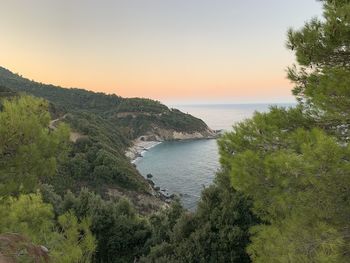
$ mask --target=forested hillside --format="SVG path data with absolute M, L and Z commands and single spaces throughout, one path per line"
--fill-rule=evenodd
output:
M 4 68 L 0 67 L 0 86 L 5 87 L 17 92 L 24 92 L 39 97 L 43 98 L 54 104 L 61 112 L 84 112 L 93 113 L 102 118 L 108 121 L 122 130 L 124 136 L 133 139 L 149 131 L 156 127 L 159 128 L 172 129 L 181 132 L 188 132 L 203 131 L 208 128 L 203 121 L 188 114 L 182 113 L 174 109 L 170 109 L 159 102 L 150 99 L 136 98 L 123 98 L 116 95 L 109 95 L 102 93 L 97 93 L 81 89 L 71 88 L 70 89 L 44 84 L 29 80 L 11 72 Z
M 159 102 L 148 99 L 135 98 L 127 99 L 118 96 L 92 92 L 81 89 L 68 89 L 31 81 L 11 72 L 4 68 L 0 68 L 0 84 L 3 96 L 29 94 L 50 101 L 49 108 L 52 118 L 57 119 L 51 123 L 52 129 L 60 123 L 68 123 L 72 129 L 70 138 L 73 142 L 68 159 L 60 165 L 59 176 L 47 179 L 47 183 L 53 184 L 57 192 L 63 194 L 68 188 L 77 193 L 84 186 L 96 191 L 106 198 L 108 193 L 116 192 L 123 195 L 126 191 L 134 196 L 132 192 L 141 193 L 149 191 L 149 186 L 130 162 L 125 155 L 125 151 L 132 144 L 132 140 L 142 135 L 158 136 L 157 131 L 165 130 L 189 133 L 199 132 L 210 136 L 210 130 L 202 120 L 174 109 L 170 109 Z

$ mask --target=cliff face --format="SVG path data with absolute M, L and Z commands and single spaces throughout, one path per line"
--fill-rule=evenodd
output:
M 191 132 L 184 132 L 172 130 L 162 129 L 156 129 L 155 133 L 158 137 L 160 141 L 165 140 L 165 141 L 174 140 L 182 140 L 195 139 L 214 138 L 215 134 L 212 130 L 207 127 L 207 128 L 204 129 L 199 131 Z
M 217 138 L 218 135 L 219 134 L 209 128 L 203 129 L 202 131 L 190 132 L 180 132 L 173 130 L 168 129 L 164 129 L 156 127 L 152 132 L 149 132 L 145 135 L 141 136 L 133 141 L 133 145 L 126 150 L 125 155 L 132 161 L 138 157 L 141 157 L 141 153 L 146 150 L 164 141 L 188 140 L 207 139 L 212 139 Z
M 167 129 L 156 127 L 151 130 L 144 135 L 139 137 L 139 139 L 146 141 L 160 141 L 158 142 L 166 141 L 181 140 L 200 139 L 215 138 L 216 135 L 214 131 L 207 127 L 199 131 L 187 131 L 189 132 L 183 131 L 177 131 L 173 129 Z

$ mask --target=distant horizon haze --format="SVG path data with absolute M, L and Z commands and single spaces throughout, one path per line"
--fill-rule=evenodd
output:
M 68 87 L 76 87 L 98 92 L 112 93 L 125 97 L 143 97 L 159 100 L 167 104 L 178 101 L 230 101 L 247 103 L 262 102 L 287 102 L 293 100 L 291 93 L 292 85 L 286 77 L 286 68 L 294 62 L 294 55 L 285 48 L 286 32 L 289 27 L 298 28 L 313 16 L 320 16 L 322 12 L 321 4 L 314 0 L 274 0 L 260 1 L 256 0 L 240 1 L 180 0 L 176 1 L 164 0 L 106 0 L 102 1 L 84 0 L 71 1 L 67 0 L 56 1 L 36 0 L 27 1 L 13 0 L 3 0 L 0 9 L 2 40 L 0 44 L 0 65 L 28 78 L 36 81 Z
M 251 98 L 234 98 L 230 99 L 212 100 L 208 99 L 192 100 L 163 100 L 159 101 L 170 107 L 183 106 L 207 106 L 205 105 L 214 106 L 237 105 L 253 105 L 266 104 L 277 105 L 282 104 L 280 105 L 291 104 L 295 104 L 298 102 L 292 97 L 287 97 L 285 98 L 278 98 L 272 99 L 270 98 L 265 100 L 260 98 L 255 100 Z

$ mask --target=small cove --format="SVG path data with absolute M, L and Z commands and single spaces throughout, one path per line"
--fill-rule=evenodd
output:
M 153 147 L 143 153 L 143 157 L 136 160 L 135 164 L 140 173 L 145 177 L 149 174 L 153 174 L 152 181 L 158 186 L 170 194 L 176 194 L 180 196 L 181 201 L 185 208 L 191 210 L 195 210 L 202 190 L 213 182 L 216 173 L 220 167 L 217 140 L 211 139 L 209 140 L 188 140 L 182 141 L 164 142 Z M 173 106 L 184 112 L 187 112 L 197 117 L 202 119 L 213 129 L 222 129 L 227 131 L 231 130 L 232 125 L 247 118 L 252 117 L 255 111 L 263 112 L 268 111 L 269 104 L 246 104 L 236 105 L 199 105 Z M 278 106 L 293 106 L 293 104 L 282 104 Z
M 217 141 L 213 139 L 209 140 L 194 140 L 186 141 L 164 142 L 152 148 L 144 154 L 144 158 L 139 158 L 135 163 L 138 169 L 144 176 L 150 173 L 154 176 L 152 179 L 156 185 L 170 193 L 174 193 L 180 196 L 184 207 L 191 210 L 195 209 L 198 199 L 203 188 L 211 184 L 219 167 L 219 161 Z

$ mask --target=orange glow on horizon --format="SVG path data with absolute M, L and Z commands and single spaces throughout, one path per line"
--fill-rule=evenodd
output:
M 280 70 L 265 67 L 265 71 L 259 71 L 257 67 L 248 74 L 242 70 L 241 72 L 232 70 L 232 73 L 228 71 L 215 71 L 209 72 L 211 69 L 206 68 L 194 70 L 174 70 L 174 72 L 165 71 L 160 69 L 159 74 L 154 70 L 137 71 L 115 70 L 103 68 L 99 71 L 92 67 L 85 67 L 81 65 L 68 68 L 67 66 L 59 63 L 48 63 L 46 68 L 39 64 L 31 63 L 34 58 L 30 58 L 26 59 L 11 57 L 3 65 L 12 71 L 30 79 L 40 82 L 57 85 L 68 88 L 73 87 L 81 88 L 97 92 L 112 93 L 124 97 L 145 97 L 159 100 L 176 99 L 193 99 L 197 100 L 206 99 L 210 99 L 252 97 L 260 97 L 264 100 L 268 101 L 269 97 L 275 98 L 280 97 L 285 98 L 290 96 L 292 86 L 286 76 L 282 66 Z M 0 60 L 4 62 L 4 57 Z
M 0 65 L 27 78 L 40 82 L 67 87 L 75 87 L 99 92 L 112 93 L 125 97 L 145 97 L 160 100 L 244 100 L 293 100 L 291 93 L 292 86 L 286 78 L 285 68 L 293 63 L 294 55 L 285 49 L 286 31 L 289 26 L 296 27 L 303 25 L 306 19 L 322 13 L 321 5 L 312 1 L 298 0 L 286 2 L 277 1 L 271 6 L 261 1 L 215 1 L 203 0 L 189 1 L 185 0 L 171 1 L 154 0 L 146 1 L 130 0 L 126 1 L 108 0 L 102 2 L 77 0 L 46 1 L 42 0 L 34 1 L 4 0 L 0 10 L 2 39 L 0 43 Z

